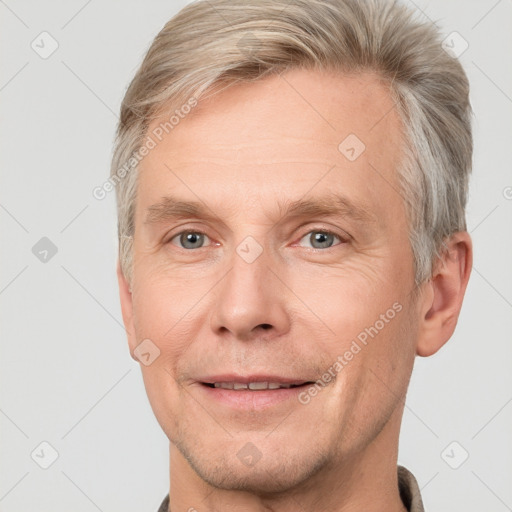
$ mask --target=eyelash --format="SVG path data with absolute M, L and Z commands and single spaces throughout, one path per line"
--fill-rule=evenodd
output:
M 320 233 L 328 235 L 332 235 L 340 240 L 340 243 L 323 249 L 318 248 L 308 247 L 309 250 L 315 251 L 319 251 L 324 252 L 334 248 L 347 242 L 349 238 L 348 236 L 343 236 L 333 231 L 326 229 L 322 229 L 314 228 L 305 233 L 299 238 L 299 242 L 306 236 L 312 233 Z M 165 242 L 167 244 L 172 242 L 176 238 L 185 233 L 200 234 L 205 236 L 209 238 L 207 234 L 203 231 L 199 229 L 187 229 L 179 232 L 175 234 Z M 187 249 L 183 247 L 175 246 L 184 251 L 191 252 L 193 251 L 206 248 L 207 247 L 202 247 L 195 249 Z

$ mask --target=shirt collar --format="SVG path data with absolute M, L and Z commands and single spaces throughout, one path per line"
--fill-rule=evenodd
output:
M 399 490 L 402 501 L 409 512 L 424 512 L 424 508 L 420 491 L 418 484 L 413 474 L 403 466 L 398 465 L 397 469 L 398 473 L 398 482 Z

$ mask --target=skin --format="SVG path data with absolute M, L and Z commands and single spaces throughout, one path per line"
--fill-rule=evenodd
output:
M 432 278 L 415 290 L 413 258 L 409 242 L 406 212 L 396 172 L 400 162 L 401 124 L 385 84 L 370 72 L 352 76 L 317 71 L 295 70 L 249 84 L 238 84 L 202 102 L 141 161 L 135 219 L 133 282 L 130 286 L 117 265 L 121 302 L 131 355 L 143 339 L 150 339 L 161 352 L 150 366 L 140 365 L 153 412 L 170 441 L 170 508 L 175 512 L 194 508 L 198 511 L 405 511 L 399 496 L 396 470 L 399 432 L 406 392 L 415 357 L 433 354 L 453 335 L 473 261 L 471 241 L 467 232 L 453 234 Z M 291 400 L 263 410 L 240 411 L 209 401 L 197 376 L 230 372 L 239 374 L 268 373 L 311 380 L 319 379 L 351 345 L 352 341 L 398 302 L 402 309 L 306 404 Z M 333 191 L 340 192 L 372 214 L 373 222 L 358 222 L 348 215 L 289 218 L 276 206 L 286 201 L 324 197 Z M 203 203 L 221 220 L 190 218 L 146 224 L 147 209 L 168 194 Z M 367 149 L 352 163 L 337 148 L 348 134 L 356 134 Z M 262 254 L 250 264 L 235 249 L 249 235 L 261 245 Z M 241 463 L 236 453 L 250 441 L 262 456 L 251 468 Z M 192 247 L 176 234 L 197 229 L 207 235 Z M 323 246 L 314 240 L 316 232 L 334 232 Z

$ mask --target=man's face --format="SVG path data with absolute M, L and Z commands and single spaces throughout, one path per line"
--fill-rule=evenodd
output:
M 122 306 L 133 313 L 131 352 L 146 338 L 159 348 L 160 354 L 149 366 L 141 365 L 150 405 L 167 436 L 200 477 L 217 487 L 267 491 L 287 489 L 324 469 L 362 457 L 374 439 L 384 436 L 396 440 L 406 390 L 414 358 L 419 315 L 410 295 L 414 287 L 413 257 L 408 239 L 406 213 L 397 174 L 400 163 L 401 126 L 387 88 L 372 75 L 347 76 L 299 70 L 230 88 L 194 108 L 141 163 L 135 215 L 133 294 Z M 213 379 L 223 382 L 271 381 L 322 382 L 289 389 L 229 390 L 211 387 Z M 197 203 L 207 214 L 191 212 L 176 217 L 162 210 L 167 196 L 174 201 Z M 305 201 L 338 206 L 339 212 L 328 214 L 319 209 L 296 207 Z

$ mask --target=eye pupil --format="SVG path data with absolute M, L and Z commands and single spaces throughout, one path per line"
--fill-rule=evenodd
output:
M 334 235 L 324 232 L 316 232 L 313 236 L 314 243 L 318 243 L 322 246 L 320 248 L 330 247 Z M 313 245 L 315 248 L 319 248 Z
M 202 242 L 203 234 L 194 232 L 190 232 L 186 233 L 183 233 L 180 238 L 180 242 L 184 248 L 198 248 L 195 246 L 199 245 L 200 246 Z M 187 245 L 189 243 L 193 245 L 193 247 L 191 247 Z

